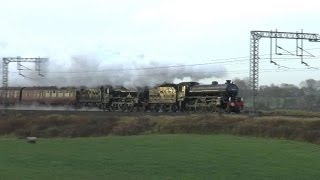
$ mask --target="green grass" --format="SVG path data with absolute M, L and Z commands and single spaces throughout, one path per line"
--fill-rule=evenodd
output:
M 87 138 L 75 138 L 39 139 L 37 144 L 30 144 L 23 140 L 12 138 L 0 138 L 0 179 L 39 179 L 43 180 L 60 179 L 149 179 L 318 179 L 320 175 L 320 146 L 313 144 L 283 140 L 255 138 L 251 137 L 240 137 L 224 135 L 145 135 L 141 136 L 111 137 Z

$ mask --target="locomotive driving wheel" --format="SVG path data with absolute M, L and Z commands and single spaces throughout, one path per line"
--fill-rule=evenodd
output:
M 124 103 L 119 103 L 118 106 L 118 110 L 124 112 L 127 110 L 126 104 L 123 102 Z
M 177 112 L 178 110 L 178 106 L 176 104 L 172 104 L 170 107 L 170 111 L 173 112 Z
M 124 103 L 123 111 L 132 112 L 134 108 L 134 102 L 132 101 L 128 102 L 127 101 L 125 105 Z
M 191 112 L 192 110 L 192 109 L 189 103 L 186 103 L 184 108 L 183 111 L 186 112 Z
M 191 108 L 188 103 L 184 106 L 186 107 L 183 109 L 185 112 L 190 112 L 191 110 Z
M 110 106 L 110 111 L 122 111 L 123 107 L 123 105 L 118 102 L 113 102 Z
M 161 105 L 159 104 L 155 104 L 154 107 L 153 112 L 159 112 L 161 109 Z
M 195 100 L 191 100 L 185 104 L 184 112 L 185 111 L 186 112 L 190 112 L 195 111 Z
M 110 108 L 109 106 L 111 112 L 112 111 L 116 111 L 117 107 L 115 106 L 118 106 L 114 103 L 111 103 Z
M 195 111 L 198 112 L 204 112 L 206 110 L 205 101 L 202 99 L 198 98 L 195 102 Z

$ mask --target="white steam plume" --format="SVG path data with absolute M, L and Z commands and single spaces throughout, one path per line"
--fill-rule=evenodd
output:
M 79 53 L 79 50 L 74 52 L 67 52 L 61 53 L 57 52 L 51 53 L 42 53 L 42 58 L 44 54 L 49 57 L 49 61 L 41 64 L 41 73 L 44 77 L 38 76 L 37 72 L 33 71 L 23 71 L 25 78 L 20 77 L 17 73 L 13 74 L 9 74 L 9 86 L 16 86 L 84 86 L 93 87 L 105 85 L 132 87 L 152 86 L 166 82 L 167 83 L 171 83 L 177 80 L 182 80 L 187 77 L 193 81 L 197 81 L 208 78 L 220 78 L 226 75 L 226 67 L 209 63 L 207 64 L 185 63 L 165 63 L 169 60 L 160 61 L 162 62 L 147 59 L 144 55 L 138 55 L 132 62 L 132 57 L 121 57 L 118 52 L 111 54 L 104 49 L 95 48 L 93 52 L 85 53 Z M 34 64 L 29 65 L 29 69 L 34 69 Z M 14 64 L 12 71 L 16 71 Z M 14 55 L 13 51 L 9 51 Z
M 81 55 L 77 55 L 72 57 L 69 62 L 61 63 L 55 63 L 55 59 L 50 59 L 49 62 L 42 65 L 43 68 L 45 64 L 48 66 L 42 69 L 42 73 L 45 77 L 38 77 L 33 72 L 33 75 L 29 74 L 33 79 L 29 79 L 38 86 L 42 85 L 43 86 L 53 85 L 58 86 L 86 86 L 91 87 L 105 85 L 132 87 L 151 86 L 165 82 L 170 83 L 174 82 L 174 80 L 181 80 L 184 78 L 189 78 L 194 81 L 198 81 L 202 79 L 215 77 L 218 78 L 223 77 L 226 73 L 226 69 L 222 66 L 210 64 L 203 65 L 199 64 L 198 65 L 168 64 L 151 61 L 147 61 L 130 63 L 114 63 L 106 64 L 93 57 Z

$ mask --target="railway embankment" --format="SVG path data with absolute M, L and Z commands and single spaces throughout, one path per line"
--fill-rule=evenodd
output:
M 89 112 L 73 113 L 63 112 L 45 113 L 41 112 L 29 113 L 21 113 L 15 112 L 15 113 L 0 117 L 0 136 L 7 136 L 25 137 L 32 136 L 45 138 L 56 137 L 87 137 L 108 136 L 121 135 L 119 136 L 146 134 L 228 134 L 246 136 L 275 138 L 304 141 L 320 144 L 320 117 L 314 116 L 301 116 L 297 117 L 293 116 L 272 115 L 253 117 L 247 115 L 225 114 L 185 114 L 181 113 L 169 114 L 143 114 L 141 113 L 137 114 L 103 113 Z

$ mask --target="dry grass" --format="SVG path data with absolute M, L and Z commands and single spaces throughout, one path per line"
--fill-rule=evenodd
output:
M 81 137 L 96 136 L 119 135 L 128 135 L 149 134 L 153 133 L 164 134 L 188 133 L 195 134 L 228 134 L 249 136 L 279 138 L 284 139 L 307 141 L 314 143 L 320 144 L 320 118 L 313 116 L 294 117 L 284 116 L 273 116 L 251 117 L 236 115 L 211 114 L 197 115 L 188 114 L 177 116 L 152 116 L 148 115 L 142 116 L 113 116 L 97 117 L 87 116 L 67 115 L 54 114 L 50 115 L 45 115 L 37 117 L 27 116 L 18 116 L 3 118 L 0 122 L 0 135 L 26 136 L 49 137 Z
M 295 110 L 279 109 L 281 110 L 266 111 L 262 111 L 262 114 L 265 116 L 282 116 L 299 117 L 319 117 L 320 119 L 320 112 L 315 112 L 313 111 L 311 112 L 299 110 Z

